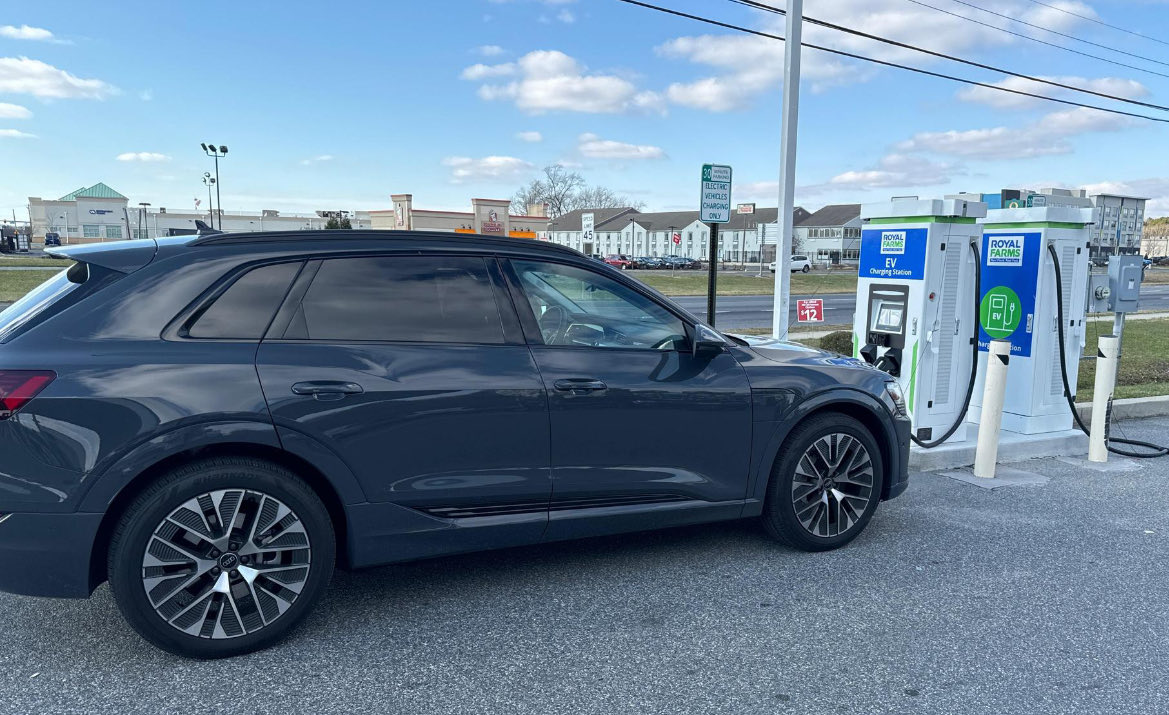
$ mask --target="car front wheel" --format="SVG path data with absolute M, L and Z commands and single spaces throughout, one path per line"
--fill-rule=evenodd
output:
M 246 458 L 215 458 L 189 463 L 166 474 L 136 498 L 117 525 L 111 540 L 108 565 L 111 590 L 122 614 L 139 634 L 158 647 L 178 655 L 199 658 L 218 658 L 246 653 L 271 645 L 286 636 L 311 610 L 331 579 L 335 558 L 335 536 L 327 510 L 313 490 L 292 472 L 269 462 Z
M 785 441 L 771 476 L 763 518 L 766 530 L 780 542 L 803 551 L 822 551 L 841 547 L 856 537 L 869 522 L 879 502 L 884 480 L 883 465 L 877 444 L 865 426 L 853 418 L 834 413 L 815 417 L 797 426 Z
M 801 272 L 806 273 L 810 272 L 810 265 L 806 264 L 805 264 L 801 270 Z

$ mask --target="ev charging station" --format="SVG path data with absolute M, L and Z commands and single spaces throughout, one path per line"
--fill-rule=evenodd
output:
M 911 420 L 914 437 L 923 442 L 949 437 L 959 441 L 965 439 L 966 398 L 973 358 L 975 283 L 979 263 L 974 250 L 982 232 L 975 220 L 986 215 L 986 204 L 962 200 L 919 200 L 915 198 L 863 205 L 857 301 L 853 330 L 854 356 L 887 371 L 900 384 Z
M 981 278 L 978 379 L 968 414 L 971 422 L 979 421 L 988 345 L 991 339 L 1009 339 L 1011 348 L 1001 426 L 1003 430 L 1026 435 L 1057 432 L 1073 429 L 1072 417 L 1064 393 L 1060 354 L 1059 303 L 1063 305 L 1065 352 L 1068 384 L 1076 386 L 1080 357 L 1086 338 L 1084 297 L 1087 293 L 1089 265 L 1087 226 L 1092 222 L 1092 209 L 1065 207 L 990 209 L 981 222 Z M 1053 246 L 1059 261 L 1063 295 L 1057 295 L 1054 262 L 1048 246 Z

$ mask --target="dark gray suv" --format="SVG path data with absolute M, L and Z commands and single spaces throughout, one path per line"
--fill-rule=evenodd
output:
M 49 249 L 76 262 L 0 315 L 0 589 L 29 596 L 86 597 L 106 579 L 126 620 L 147 640 L 171 652 L 203 658 L 240 654 L 274 643 L 299 622 L 321 596 L 335 565 L 357 568 L 466 551 L 754 516 L 782 543 L 812 552 L 841 546 L 859 534 L 881 500 L 899 495 L 907 485 L 908 425 L 901 396 L 883 373 L 849 359 L 791 344 L 722 336 L 641 283 L 571 250 L 535 241 L 406 232 L 327 231 L 186 236 Z

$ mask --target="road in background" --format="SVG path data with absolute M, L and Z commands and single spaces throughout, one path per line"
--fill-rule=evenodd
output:
M 719 296 L 717 304 L 716 327 L 724 332 L 752 328 L 770 328 L 773 302 L 771 295 L 733 296 Z M 793 330 L 797 328 L 814 328 L 815 324 L 797 324 L 795 317 L 795 300 L 802 298 L 823 298 L 825 311 L 825 325 L 851 325 L 856 302 L 856 295 L 852 293 L 831 294 L 792 296 L 791 322 Z M 1142 311 L 1169 311 L 1169 284 L 1149 284 L 1142 286 L 1140 307 Z M 706 296 L 680 296 L 671 299 L 701 319 L 705 319 L 706 309 Z
M 812 554 L 792 551 L 773 542 L 752 522 L 711 525 L 520 548 L 337 574 L 324 602 L 291 639 L 273 649 L 217 662 L 181 660 L 145 644 L 122 621 L 105 585 L 89 601 L 0 596 L 0 686 L 8 712 L 187 712 L 518 713 L 944 713 L 1169 713 L 1164 673 L 1169 516 L 1155 486 L 1169 481 L 1169 459 L 1141 460 L 1134 471 L 1101 474 L 1049 458 L 1014 466 L 1050 477 L 1046 486 L 988 490 L 932 474 L 913 475 L 906 495 L 881 505 L 867 531 L 844 550 Z M 1169 418 L 1115 424 L 1114 433 L 1165 442 Z

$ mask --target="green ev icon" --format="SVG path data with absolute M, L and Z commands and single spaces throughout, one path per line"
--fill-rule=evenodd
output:
M 1008 337 L 1015 331 L 1019 324 L 1022 316 L 1022 308 L 1020 300 L 1013 290 L 1005 286 L 995 286 L 989 290 L 981 301 L 980 310 L 980 323 L 985 332 L 992 338 L 998 339 Z

